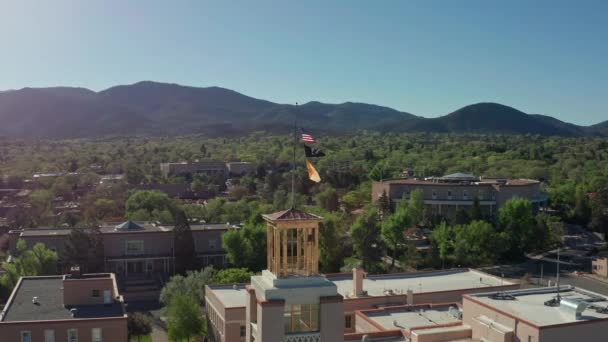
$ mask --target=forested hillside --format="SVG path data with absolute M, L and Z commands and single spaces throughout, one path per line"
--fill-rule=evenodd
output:
M 128 85 L 117 86 L 98 92 L 80 88 L 59 87 L 49 88 L 29 88 L 0 92 L 0 136 L 59 138 L 76 138 L 124 135 L 165 135 L 204 134 L 219 137 L 242 136 L 261 130 L 275 134 L 281 134 L 290 130 L 296 117 L 301 125 L 334 134 L 349 134 L 363 130 L 386 132 L 400 132 L 538 134 L 549 136 L 590 136 L 608 134 L 605 123 L 587 127 L 566 123 L 549 116 L 528 114 L 511 107 L 495 103 L 478 103 L 467 106 L 441 117 L 427 118 L 381 106 L 354 102 L 330 104 L 313 101 L 297 106 L 293 104 L 280 104 L 253 98 L 228 89 L 217 87 L 198 88 L 173 84 L 146 81 Z

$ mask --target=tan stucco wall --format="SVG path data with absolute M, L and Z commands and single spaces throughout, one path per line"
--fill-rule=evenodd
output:
M 592 261 L 592 271 L 593 273 L 604 277 L 608 277 L 608 258 L 599 258 L 597 259 Z
M 285 333 L 284 316 L 284 303 L 282 301 L 276 304 L 258 303 L 257 317 L 258 317 L 258 329 L 259 338 L 255 341 L 271 341 L 269 342 L 278 341 L 276 342 L 283 341 Z
M 566 342 L 570 341 L 591 342 L 604 342 L 608 340 L 608 320 L 597 320 L 574 325 L 565 325 L 558 327 L 553 327 L 541 328 L 539 342 Z
M 67 341 L 67 330 L 76 328 L 78 331 L 78 341 L 91 341 L 91 328 L 101 328 L 103 341 L 128 342 L 127 317 L 122 318 L 87 320 L 51 321 L 16 323 L 0 323 L 0 340 L 3 342 L 16 341 L 20 341 L 20 331 L 31 331 L 32 335 L 32 342 L 44 342 L 44 329 L 55 329 L 55 341 L 60 342 Z
M 344 312 L 342 299 L 339 300 L 326 302 L 321 301 L 320 308 L 320 321 L 321 341 L 340 341 L 343 339 L 344 329 Z
M 64 305 L 78 305 L 99 304 L 103 304 L 104 298 L 104 291 L 108 290 L 111 292 L 113 301 L 117 295 L 113 278 L 107 277 L 108 278 L 80 279 L 64 279 L 63 282 Z M 92 297 L 92 290 L 99 290 L 99 297 Z

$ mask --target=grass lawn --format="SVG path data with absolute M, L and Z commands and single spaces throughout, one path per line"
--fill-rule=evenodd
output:
M 130 342 L 152 342 L 152 340 L 151 335 L 142 335 L 144 336 L 135 337 L 131 337 L 129 341 Z

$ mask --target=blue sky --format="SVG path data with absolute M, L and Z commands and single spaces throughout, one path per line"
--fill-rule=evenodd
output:
M 312 100 L 335 103 L 350 101 L 380 104 L 427 117 L 443 115 L 468 104 L 484 101 L 500 102 L 530 113 L 544 113 L 576 124 L 591 124 L 608 119 L 608 1 L 361 1 L 127 1 L 59 0 L 49 1 L 7 0 L 0 3 L 0 89 L 65 85 L 101 90 L 113 85 L 152 80 L 198 86 L 223 86 L 248 95 L 281 103 L 302 103 Z

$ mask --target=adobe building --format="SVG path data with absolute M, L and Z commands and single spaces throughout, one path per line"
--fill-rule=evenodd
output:
M 75 267 L 69 275 L 53 276 L 21 277 L 0 315 L 0 340 L 22 342 L 58 342 L 62 341 L 123 342 L 128 341 L 127 316 L 123 299 L 118 291 L 114 275 L 110 273 L 96 274 L 80 274 L 79 268 Z
M 396 178 L 373 182 L 372 187 L 372 201 L 377 202 L 384 192 L 388 195 L 392 208 L 404 198 L 409 201 L 411 193 L 416 190 L 422 190 L 424 202 L 429 216 L 453 218 L 459 209 L 470 211 L 476 197 L 478 200 L 484 217 L 492 218 L 496 216 L 498 211 L 510 198 L 523 198 L 531 202 L 534 212 L 546 205 L 547 197 L 541 191 L 539 181 L 527 179 L 510 179 L 484 178 L 464 173 L 457 173 L 440 177 L 416 178 Z
M 608 277 L 608 258 L 604 257 L 603 257 L 598 258 L 594 259 L 596 260 L 592 260 L 592 273 L 602 277 Z
M 558 292 L 556 287 L 549 287 L 510 291 L 502 293 L 491 293 L 467 295 L 463 296 L 463 324 L 471 328 L 473 339 L 499 342 L 522 341 L 545 342 L 575 341 L 596 342 L 607 341 L 608 323 L 608 298 L 602 295 L 570 286 L 560 286 Z
M 404 329 L 379 329 L 365 330 L 366 320 L 359 312 L 378 308 L 422 305 L 426 306 L 445 303 L 461 303 L 463 294 L 516 289 L 520 285 L 471 269 L 377 275 L 368 275 L 362 270 L 354 268 L 353 273 L 321 275 L 318 271 L 318 225 L 322 218 L 318 216 L 291 209 L 286 211 L 263 216 L 267 223 L 267 269 L 260 275 L 252 276 L 250 284 L 220 285 L 210 285 L 206 287 L 205 298 L 209 330 L 213 341 L 221 342 L 244 341 L 292 341 L 296 342 L 339 341 L 404 341 L 408 336 Z
M 127 221 L 117 225 L 102 225 L 100 230 L 103 241 L 105 258 L 105 270 L 116 274 L 122 278 L 139 278 L 156 275 L 171 275 L 173 271 L 174 252 L 173 247 L 173 226 L 169 226 L 140 222 Z M 203 225 L 192 225 L 191 229 L 198 261 L 201 266 L 212 265 L 222 268 L 226 262 L 225 252 L 221 246 L 221 235 L 231 229 L 238 229 L 237 227 L 224 224 L 205 224 Z M 39 242 L 44 243 L 46 247 L 57 252 L 61 258 L 70 229 L 27 229 L 9 231 L 9 247 L 11 254 L 16 255 L 16 242 L 20 239 L 25 241 L 27 246 L 31 247 Z

